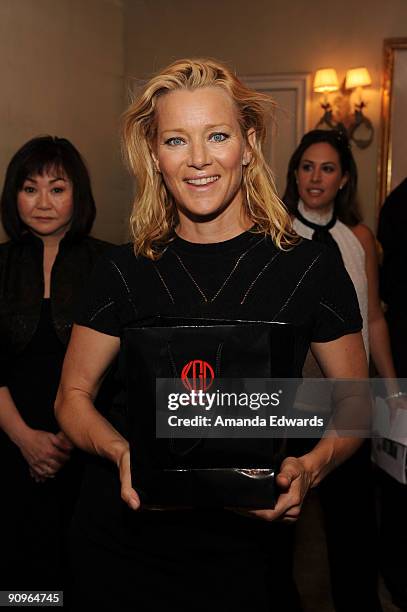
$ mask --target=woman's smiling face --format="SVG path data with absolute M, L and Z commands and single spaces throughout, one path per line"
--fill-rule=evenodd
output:
M 329 143 L 323 142 L 313 144 L 307 148 L 302 157 L 298 168 L 296 172 L 297 182 L 299 195 L 305 206 L 311 209 L 321 210 L 331 207 L 335 200 L 338 190 L 344 186 L 348 179 L 347 173 L 343 174 L 338 153 Z
M 177 90 L 164 95 L 158 100 L 156 113 L 157 127 L 156 139 L 153 145 L 153 155 L 157 170 L 161 173 L 167 188 L 174 198 L 180 217 L 184 215 L 192 220 L 203 221 L 216 218 L 223 213 L 240 215 L 243 201 L 242 188 L 242 180 L 243 166 L 250 162 L 251 150 L 241 131 L 234 102 L 225 90 L 215 86 L 201 88 L 194 90 Z

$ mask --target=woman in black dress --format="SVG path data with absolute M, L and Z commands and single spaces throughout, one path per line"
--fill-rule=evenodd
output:
M 97 412 L 91 402 L 111 361 L 120 352 L 123 328 L 156 313 L 163 315 L 273 321 L 295 323 L 298 331 L 292 373 L 299 376 L 309 344 L 327 376 L 349 378 L 366 376 L 366 361 L 360 333 L 361 322 L 354 290 L 341 262 L 325 248 L 307 241 L 301 241 L 292 233 L 288 214 L 275 193 L 272 177 L 260 150 L 265 136 L 265 114 L 270 102 L 267 97 L 244 86 L 226 67 L 211 60 L 187 60 L 174 63 L 151 80 L 124 117 L 124 145 L 139 188 L 130 221 L 135 243 L 121 247 L 97 266 L 67 354 L 56 408 L 61 427 L 78 446 L 98 456 L 86 477 L 74 522 L 73 543 L 76 589 L 73 609 L 159 610 L 265 611 L 295 609 L 284 555 L 290 535 L 286 524 L 297 519 L 305 493 L 359 446 L 359 439 L 323 439 L 306 456 L 285 458 L 276 480 L 281 493 L 274 509 L 237 513 L 229 509 L 153 512 L 140 508 L 140 500 L 131 483 L 126 409 L 120 396 L 107 420 Z M 125 372 L 121 372 L 123 388 Z
M 96 211 L 88 173 L 80 154 L 68 140 L 46 136 L 32 139 L 17 151 L 8 166 L 1 198 L 2 222 L 10 240 L 0 246 L 0 340 L 1 344 L 0 393 L 0 446 L 2 483 L 0 580 L 2 589 L 63 589 L 65 584 L 66 549 L 63 541 L 77 491 L 81 472 L 79 459 L 66 435 L 61 431 L 54 417 L 53 408 L 64 356 L 72 324 L 74 301 L 86 282 L 93 264 L 108 244 L 89 237 Z

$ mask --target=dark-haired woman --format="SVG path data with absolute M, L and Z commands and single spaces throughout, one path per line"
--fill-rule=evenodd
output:
M 2 498 L 0 588 L 26 590 L 63 589 L 66 560 L 63 541 L 79 482 L 80 462 L 69 440 L 60 430 L 53 416 L 53 406 L 73 316 L 74 300 L 85 284 L 96 259 L 110 245 L 88 236 L 94 220 L 96 211 L 87 169 L 78 151 L 67 139 L 45 136 L 32 139 L 21 147 L 11 160 L 7 169 L 1 200 L 2 223 L 10 241 L 0 245 L 0 334 L 1 356 L 0 381 L 0 443 Z
M 363 320 L 363 337 L 367 355 L 371 354 L 375 366 L 380 376 L 387 379 L 396 378 L 391 352 L 387 327 L 380 304 L 378 288 L 378 267 L 374 237 L 371 231 L 361 223 L 356 204 L 357 168 L 346 136 L 337 131 L 314 130 L 305 135 L 290 160 L 287 177 L 287 186 L 283 199 L 293 216 L 293 228 L 303 237 L 329 244 L 339 252 L 355 287 Z M 320 490 L 320 499 L 324 508 L 333 597 L 336 611 L 350 610 L 350 600 L 355 609 L 374 611 L 381 609 L 377 593 L 377 552 L 376 523 L 369 446 L 367 442 L 355 455 L 322 483 Z M 387 381 L 387 393 L 397 402 L 399 393 L 396 381 Z M 308 358 L 308 376 L 316 372 Z

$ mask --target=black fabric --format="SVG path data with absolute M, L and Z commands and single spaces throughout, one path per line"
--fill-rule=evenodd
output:
M 4 493 L 1 506 L 2 542 L 2 554 L 0 560 L 0 579 L 2 588 L 26 589 L 62 589 L 67 571 L 66 547 L 63 540 L 79 489 L 82 466 L 79 452 L 74 452 L 72 457 L 56 478 L 41 484 L 35 483 L 29 473 L 28 466 L 17 446 L 0 430 L 0 456 L 2 488 Z M 8 389 L 26 424 L 33 428 L 56 433 L 59 429 L 53 414 L 53 407 L 65 350 L 56 336 L 52 321 L 50 299 L 43 300 L 38 328 L 24 352 L 9 361 Z
M 157 609 L 231 611 L 275 611 L 296 610 L 295 590 L 291 582 L 291 530 L 282 524 L 272 524 L 240 516 L 228 511 L 199 511 L 159 513 L 143 511 L 133 513 L 120 500 L 118 474 L 114 466 L 95 458 L 85 480 L 73 530 L 73 562 L 78 571 L 76 577 L 76 603 L 73 610 L 114 608 L 122 612 L 136 608 L 141 612 Z M 238 237 L 219 244 L 195 245 L 176 237 L 158 262 L 135 257 L 131 245 L 123 246 L 97 266 L 76 322 L 103 333 L 120 337 L 124 328 L 147 317 L 156 315 L 275 320 L 295 323 L 298 331 L 292 372 L 300 378 L 303 363 L 310 341 L 324 342 L 361 330 L 361 320 L 353 286 L 341 262 L 329 248 L 305 240 L 290 250 L 279 251 L 269 239 L 247 231 Z M 109 417 L 115 426 L 126 435 L 126 409 L 120 395 Z M 101 594 L 90 586 L 87 570 L 91 566 L 99 582 L 107 587 Z
M 338 255 L 342 258 L 340 250 L 336 242 L 331 234 L 329 230 L 333 228 L 336 222 L 337 218 L 334 212 L 331 219 L 326 225 L 317 224 L 312 222 L 302 215 L 298 209 L 295 212 L 295 216 L 306 226 L 314 230 L 312 236 L 312 240 L 318 242 L 328 245 L 336 251 Z
M 385 317 L 387 322 L 389 332 L 392 355 L 397 377 L 400 378 L 407 378 L 407 310 L 403 312 L 393 310 L 386 313 Z
M 23 352 L 9 357 L 8 362 L 8 376 L 7 385 L 13 399 L 26 423 L 32 428 L 55 432 L 59 430 L 52 408 L 57 390 L 65 352 L 65 348 L 59 340 L 52 322 L 51 305 L 51 299 L 43 299 L 40 317 L 36 332 Z M 32 398 L 36 398 L 33 406 Z M 44 380 L 44 373 L 46 377 L 46 384 Z
M 270 240 L 247 232 L 235 239 L 218 244 L 196 245 L 177 238 L 157 263 L 143 258 L 135 258 L 131 244 L 113 250 L 111 258 L 100 258 L 84 296 L 83 306 L 78 309 L 76 322 L 107 334 L 120 337 L 122 328 L 135 321 L 158 314 L 178 316 L 218 316 L 230 318 L 277 320 L 294 323 L 305 333 L 304 343 L 330 341 L 349 333 L 360 331 L 362 324 L 354 288 L 341 260 L 332 249 L 304 239 L 296 246 L 286 251 L 277 250 Z M 189 270 L 212 299 L 234 267 L 239 256 L 247 251 L 248 255 L 241 263 L 225 288 L 214 301 L 205 302 L 199 292 L 178 261 L 174 252 L 185 258 Z M 297 372 L 301 375 L 301 367 L 296 363 Z M 237 249 L 234 240 L 239 240 Z M 177 301 L 173 296 L 177 291 Z
M 407 251 L 407 177 L 387 197 L 380 211 L 378 229 L 378 238 L 383 250 L 383 258 L 380 276 L 380 290 L 382 299 L 387 305 L 386 319 L 388 324 L 393 360 L 398 378 L 407 378 L 407 275 L 406 271 Z M 405 523 L 407 512 L 407 486 L 399 483 L 378 468 L 378 483 L 380 494 L 380 555 L 382 575 L 394 602 L 400 609 L 407 610 L 407 562 L 406 551 L 407 541 Z
M 380 292 L 382 300 L 386 303 L 387 307 L 386 317 L 389 329 L 392 353 L 396 372 L 398 377 L 407 377 L 407 284 L 406 269 L 407 253 L 406 249 L 407 239 L 407 177 L 397 188 L 392 191 L 386 199 L 380 211 L 377 237 L 383 249 L 382 265 L 380 271 Z
M 406 267 L 407 253 L 406 249 L 407 241 L 407 177 L 400 185 L 389 194 L 380 210 L 377 237 L 383 249 L 383 258 L 380 277 L 380 288 L 382 300 L 388 305 L 390 316 L 404 316 L 407 311 L 407 296 Z
M 53 407 L 65 351 L 65 344 L 71 330 L 74 304 L 98 256 L 112 245 L 90 238 L 78 242 L 62 241 L 53 269 L 51 281 L 51 299 L 43 299 L 42 241 L 34 237 L 26 236 L 21 243 L 10 242 L 0 246 L 0 344 L 2 356 L 2 382 L 9 390 L 18 410 L 29 427 L 56 433 L 60 429 L 55 419 Z M 1 536 L 0 583 L 1 589 L 67 589 L 67 550 L 65 538 L 80 484 L 83 468 L 83 456 L 74 450 L 69 461 L 53 479 L 41 484 L 35 483 L 29 473 L 29 467 L 18 447 L 0 429 L 0 475 L 2 491 L 0 510 Z
M 379 486 L 380 512 L 380 558 L 381 572 L 386 586 L 392 597 L 394 604 L 402 610 L 407 612 L 407 561 L 406 557 L 407 537 L 407 531 L 405 525 L 407 513 L 407 486 L 398 482 L 383 471 L 377 467 L 377 481 Z
M 40 318 L 42 301 L 44 293 L 43 268 L 43 242 L 29 232 L 19 242 L 11 241 L 0 245 L 0 335 L 4 360 L 8 355 L 21 353 L 27 346 L 36 331 Z M 111 246 L 107 243 L 93 238 L 87 237 L 80 241 L 72 241 L 67 234 L 61 242 L 51 275 L 51 308 L 53 325 L 58 338 L 65 346 L 69 339 L 72 323 L 72 314 L 75 302 L 86 283 L 90 272 L 97 258 Z
M 377 523 L 375 509 L 375 501 L 370 439 L 366 440 L 354 455 L 328 475 L 318 487 L 319 498 L 322 506 L 328 554 L 332 595 L 335 611 L 342 612 L 365 610 L 372 612 L 382 612 L 378 591 L 379 544 Z
M 163 609 L 173 612 L 208 612 L 241 612 L 251 610 L 262 612 L 300 612 L 297 596 L 290 578 L 291 551 L 293 531 L 291 526 L 269 523 L 244 517 L 230 511 L 171 511 L 167 512 L 141 511 L 136 514 L 120 502 L 120 490 L 115 466 L 96 460 L 88 466 L 71 534 L 75 572 L 75 594 L 72 612 L 95 610 L 126 612 L 152 612 Z

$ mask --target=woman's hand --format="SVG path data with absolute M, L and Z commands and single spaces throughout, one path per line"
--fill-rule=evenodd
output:
M 62 431 L 55 434 L 29 427 L 22 417 L 16 406 L 8 388 L 3 386 L 0 390 L 0 427 L 21 452 L 29 467 L 30 474 L 36 482 L 42 482 L 47 478 L 53 477 L 69 458 L 73 445 Z
M 391 410 L 395 411 L 400 410 L 407 410 L 407 395 L 403 394 L 404 395 L 389 396 L 386 400 L 387 404 Z
M 34 470 L 30 467 L 29 466 L 29 471 L 30 475 L 36 483 L 42 483 L 46 482 L 48 478 L 51 479 L 55 477 L 53 476 L 45 477 L 41 476 Z
M 72 445 L 63 433 L 55 434 L 49 432 L 27 428 L 23 436 L 18 440 L 17 444 L 21 452 L 29 466 L 31 475 L 38 483 L 42 479 L 53 477 L 69 459 Z
M 129 444 L 123 437 L 95 408 L 93 403 L 104 377 L 120 348 L 120 338 L 99 332 L 86 327 L 74 325 L 70 341 L 65 358 L 60 386 L 57 395 L 55 407 L 57 420 L 74 444 L 83 450 L 96 454 L 113 462 L 118 467 L 121 485 L 121 497 L 130 508 L 136 510 L 140 507 L 140 500 L 131 483 L 130 457 Z
M 68 452 L 72 451 L 74 449 L 74 445 L 73 444 L 66 435 L 63 431 L 59 431 L 56 435 L 59 441 L 59 446 L 64 449 Z
M 130 452 L 128 444 L 123 444 L 123 450 L 119 455 L 117 462 L 117 466 L 118 466 L 121 484 L 121 499 L 132 509 L 137 511 L 140 507 L 140 500 L 138 495 L 132 487 L 131 479 L 130 458 Z
M 280 492 L 275 508 L 272 510 L 258 510 L 252 511 L 255 515 L 268 521 L 279 520 L 286 522 L 295 522 L 299 517 L 305 497 L 312 483 L 312 474 L 308 472 L 301 458 L 289 457 L 283 461 L 280 471 L 276 477 L 276 485 Z
M 241 513 L 260 518 L 269 521 L 280 520 L 284 522 L 293 522 L 298 519 L 304 499 L 312 483 L 312 475 L 305 467 L 304 463 L 301 458 L 289 457 L 283 461 L 280 471 L 276 477 L 276 485 L 280 492 L 275 509 L 269 509 L 241 511 Z
M 55 473 L 51 473 L 46 476 L 43 476 L 38 472 L 30 466 L 29 469 L 30 474 L 36 483 L 41 483 L 46 482 L 47 479 L 53 479 L 56 475 Z M 73 450 L 74 446 L 63 432 L 59 431 L 56 435 L 60 442 L 63 447 L 69 452 Z

